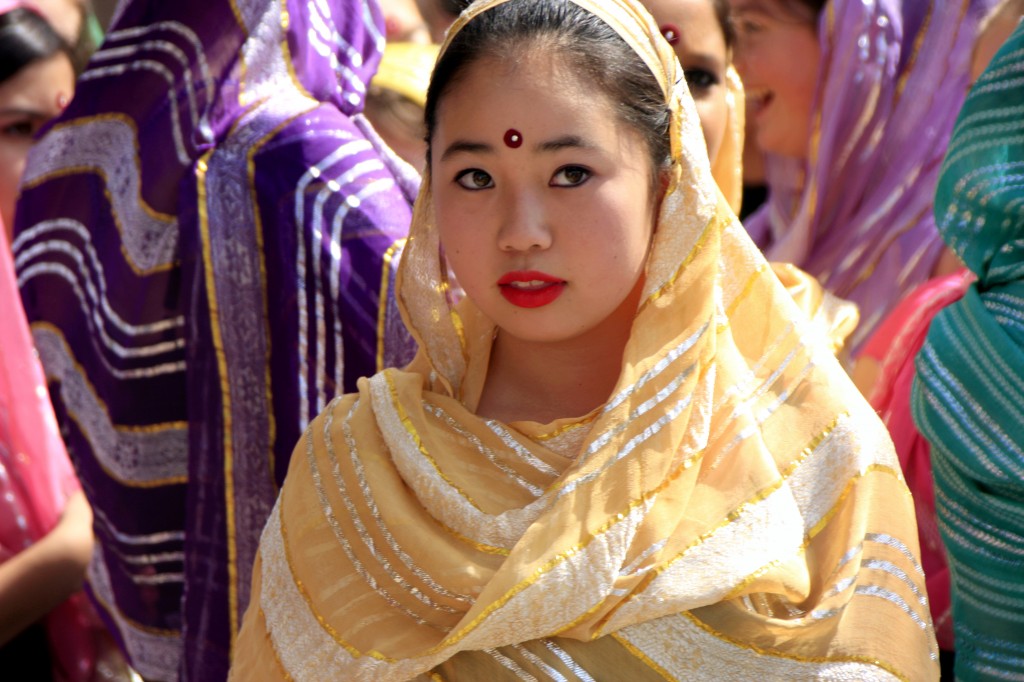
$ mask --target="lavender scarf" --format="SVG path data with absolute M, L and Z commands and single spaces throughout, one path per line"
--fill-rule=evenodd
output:
M 26 171 L 14 245 L 21 291 L 69 448 L 95 513 L 98 547 L 88 578 L 89 592 L 136 669 L 148 679 L 221 679 L 227 675 L 233 634 L 248 603 L 251 567 L 259 536 L 302 430 L 336 393 L 353 391 L 357 378 L 408 360 L 412 348 L 391 297 L 394 267 L 407 231 L 418 181 L 379 141 L 358 114 L 383 45 L 381 13 L 367 0 L 133 0 L 122 4 L 110 32 L 82 78 L 74 102 L 35 148 Z
M 895 303 L 930 276 L 943 248 L 930 210 L 938 173 L 957 113 L 967 92 L 970 59 L 978 23 L 993 0 L 831 0 L 822 12 L 818 29 L 822 55 L 809 159 L 803 161 L 769 156 L 767 170 L 770 193 L 768 203 L 747 221 L 747 229 L 771 261 L 791 262 L 817 277 L 828 291 L 859 305 L 862 322 L 849 341 L 854 355 Z

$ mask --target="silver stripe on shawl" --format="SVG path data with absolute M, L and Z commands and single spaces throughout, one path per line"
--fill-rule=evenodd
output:
M 611 632 L 636 619 L 640 612 L 664 615 L 718 602 L 764 566 L 798 556 L 808 533 L 833 507 L 841 497 L 849 481 L 877 462 L 898 470 L 898 462 L 885 434 L 879 429 L 863 429 L 863 419 L 843 417 L 832 431 L 779 487 L 762 500 L 742 505 L 735 511 L 736 520 L 719 528 L 696 544 L 686 549 L 651 582 L 644 597 L 626 602 L 608 622 L 605 631 Z M 857 458 L 842 455 L 850 451 L 851 442 L 860 442 Z M 738 556 L 733 549 L 737 546 L 755 548 Z M 662 592 L 680 596 L 673 600 L 659 599 Z
M 171 479 L 184 480 L 187 476 L 187 428 L 154 431 L 116 430 L 106 409 L 99 401 L 69 355 L 62 338 L 42 327 L 33 331 L 35 344 L 48 374 L 60 380 L 60 395 L 70 413 L 74 416 L 98 461 L 112 475 L 127 485 L 144 485 Z M 147 457 L 138 457 L 139 452 L 145 452 Z
M 540 682 L 537 678 L 526 671 L 522 668 L 513 660 L 506 656 L 496 649 L 491 648 L 483 650 L 484 653 L 489 655 L 503 667 L 510 671 L 515 675 L 517 679 L 524 680 L 527 682 Z
M 478 453 L 482 455 L 520 487 L 528 491 L 536 499 L 543 494 L 544 490 L 532 484 L 515 470 L 500 460 L 497 452 L 483 444 L 477 436 L 470 431 L 464 428 L 452 417 L 440 407 L 424 401 L 424 410 L 445 423 L 448 428 L 472 444 Z
M 183 543 L 185 538 L 185 531 L 164 531 L 141 535 L 125 533 L 117 528 L 113 522 L 106 515 L 100 507 L 93 508 L 93 514 L 99 521 L 98 525 L 113 536 L 116 541 L 125 545 L 138 546 L 171 543 L 169 542 Z
M 527 529 L 551 504 L 552 496 L 546 495 L 523 507 L 509 510 L 496 515 L 486 514 L 463 491 L 456 489 L 442 477 L 442 473 L 422 453 L 419 446 L 407 430 L 397 412 L 386 373 L 380 373 L 369 379 L 370 394 L 379 428 L 398 471 L 408 484 L 417 491 L 418 496 L 429 512 L 446 525 L 462 535 L 482 544 L 509 549 L 520 539 Z
M 125 320 L 112 308 L 107 297 L 106 279 L 102 262 L 95 250 L 90 232 L 79 221 L 68 218 L 60 218 L 40 222 L 19 233 L 12 246 L 12 251 L 17 254 L 15 265 L 19 272 L 25 268 L 28 261 L 49 248 L 63 251 L 71 256 L 78 265 L 93 307 L 101 310 L 104 318 L 122 333 L 131 336 L 152 334 L 184 327 L 184 316 L 179 316 L 146 324 L 132 324 Z M 85 255 L 59 236 L 62 231 L 72 232 L 84 245 Z M 26 243 L 41 239 L 48 236 L 43 244 L 24 249 Z M 95 284 L 90 283 L 89 270 L 96 273 Z M 23 274 L 19 281 L 20 287 L 26 278 Z
M 114 66 L 90 68 L 79 77 L 80 82 L 111 77 L 115 78 L 129 72 L 136 71 L 150 71 L 156 73 L 167 83 L 168 89 L 167 102 L 172 121 L 171 130 L 175 151 L 179 162 L 184 166 L 188 166 L 191 160 L 185 145 L 182 125 L 176 99 L 176 82 L 174 74 L 162 64 L 153 60 L 136 58 L 131 62 Z
M 180 356 L 185 344 L 183 337 L 151 344 L 127 347 L 114 340 L 109 334 L 103 320 L 97 312 L 97 307 L 106 307 L 96 301 L 97 295 L 90 282 L 85 281 L 85 291 L 75 272 L 59 263 L 45 262 L 24 267 L 18 279 L 19 286 L 38 276 L 50 275 L 58 277 L 66 281 L 77 299 L 81 310 L 93 332 L 91 338 L 102 344 L 104 350 L 123 360 L 150 358 L 157 355 L 172 354 Z M 161 375 L 185 371 L 184 359 L 166 361 L 146 367 L 127 370 L 116 368 L 107 361 L 106 354 L 101 352 L 100 356 L 108 372 L 120 379 L 128 379 Z M 46 252 L 60 252 L 70 256 L 82 266 L 80 253 L 66 242 L 56 241 L 36 245 L 24 252 L 25 257 L 30 258 Z
M 472 597 L 447 590 L 444 586 L 434 580 L 431 576 L 416 565 L 412 557 L 408 555 L 391 534 L 383 520 L 366 477 L 361 456 L 357 450 L 350 423 L 351 416 L 355 409 L 354 405 L 343 425 L 346 442 L 349 452 L 353 472 L 357 479 L 364 501 L 378 525 L 378 529 L 390 547 L 410 571 L 436 592 L 454 600 L 469 604 L 475 601 Z M 333 451 L 328 451 L 333 463 Z
M 323 420 L 323 433 L 328 459 L 331 465 L 332 479 L 360 539 L 385 573 L 405 592 L 429 607 L 451 614 L 461 613 L 456 609 L 436 602 L 397 573 L 384 554 L 379 551 L 370 535 L 354 502 L 355 495 L 345 484 L 331 434 L 334 414 L 333 410 L 325 413 Z M 433 589 L 447 597 L 469 604 L 473 602 L 470 597 L 453 593 L 445 589 L 415 564 L 412 558 L 404 552 L 387 529 L 369 487 L 351 428 L 352 416 L 359 406 L 359 401 L 355 401 L 343 420 L 341 427 L 354 472 L 358 477 L 362 494 L 374 521 L 390 549 L 395 552 L 404 565 Z M 366 570 L 353 551 L 348 540 L 338 526 L 333 509 L 321 488 L 321 477 L 311 445 L 312 433 L 307 438 L 308 456 L 324 514 L 347 556 L 367 583 L 386 599 L 387 595 Z M 407 613 L 411 617 L 419 619 L 415 614 Z
M 108 570 L 102 558 L 102 550 L 97 546 L 94 551 L 88 571 L 88 581 L 97 600 L 114 622 L 125 645 L 132 667 L 147 680 L 170 682 L 177 679 L 179 663 L 182 652 L 182 642 L 179 632 L 169 632 L 165 634 L 154 633 L 135 626 L 115 607 L 116 602 Z
M 549 639 L 540 640 L 545 647 L 561 660 L 564 665 L 569 668 L 580 682 L 596 682 L 566 651 Z
M 181 89 L 186 95 L 189 113 L 190 130 L 203 131 L 205 141 L 212 139 L 213 134 L 206 119 L 209 103 L 200 114 L 190 68 L 190 57 L 176 45 L 170 41 L 157 39 L 140 41 L 123 47 L 111 47 L 112 41 L 108 38 L 101 49 L 93 54 L 90 72 L 96 71 L 97 75 L 83 80 L 89 80 L 122 73 L 133 63 L 145 62 L 149 64 L 158 64 L 159 62 L 140 60 L 139 55 L 145 52 L 166 53 L 175 59 L 180 66 Z M 127 59 L 127 64 L 99 68 L 94 65 L 101 62 L 122 59 Z M 119 34 L 132 34 L 137 37 L 153 31 L 151 26 L 141 28 L 150 30 L 132 30 L 119 32 Z M 209 95 L 216 91 L 207 71 L 204 87 L 205 92 Z M 192 56 L 200 62 L 201 67 L 207 67 L 204 54 L 200 51 Z M 174 80 L 169 89 L 169 94 L 175 98 L 179 93 Z M 162 22 L 164 26 L 173 25 L 184 28 L 174 22 Z M 196 35 L 187 30 L 188 36 L 197 41 Z M 175 121 L 180 122 L 174 108 L 172 112 Z M 192 139 L 193 145 L 200 140 Z M 174 79 L 173 73 L 168 71 Z
M 559 472 L 535 456 L 512 435 L 505 427 L 502 423 L 495 420 L 486 420 L 485 423 L 490 429 L 509 449 L 513 453 L 519 456 L 522 462 L 523 462 L 542 474 L 554 478 L 558 478 Z
M 121 242 L 132 265 L 144 271 L 171 264 L 176 257 L 178 242 L 178 226 L 176 220 L 165 220 L 151 216 L 142 205 L 139 160 L 137 154 L 128 159 L 122 150 L 137 149 L 135 130 L 122 120 L 104 118 L 77 124 L 54 127 L 33 149 L 22 182 L 26 185 L 50 174 L 71 166 L 84 166 L 98 169 L 103 175 L 110 190 L 111 209 L 121 231 Z
M 555 682 L 569 682 L 566 677 L 545 662 L 538 656 L 525 647 L 520 644 L 515 644 L 512 648 L 532 664 L 544 672 L 547 676 L 547 678 Z
M 307 235 L 305 205 L 308 187 L 319 179 L 326 170 L 345 158 L 372 149 L 367 141 L 353 140 L 343 144 L 326 157 L 308 168 L 296 185 L 294 193 L 296 240 L 296 278 L 298 285 L 299 315 L 297 352 L 298 374 L 300 391 L 298 425 L 300 430 L 304 429 L 313 416 L 308 399 L 310 378 L 315 382 L 316 412 L 324 409 L 325 354 L 326 332 L 324 325 L 324 302 L 322 289 L 316 285 L 314 311 L 317 321 L 317 337 L 313 366 L 317 374 L 311 375 L 309 364 L 309 340 L 307 336 L 309 321 L 309 306 L 302 303 L 307 297 L 307 236 L 311 236 L 314 242 L 309 248 L 312 255 L 311 263 L 315 283 L 320 281 L 320 260 L 325 232 L 322 206 L 332 192 L 341 190 L 341 184 L 336 180 L 329 180 L 315 198 L 311 226 Z M 335 380 L 340 387 L 343 374 L 343 358 L 342 337 L 339 319 L 335 332 L 336 354 L 336 373 Z M 353 169 L 340 179 L 347 183 L 346 176 L 352 177 Z M 341 136 L 342 140 L 351 140 L 346 136 Z M 340 250 L 340 241 L 336 248 Z

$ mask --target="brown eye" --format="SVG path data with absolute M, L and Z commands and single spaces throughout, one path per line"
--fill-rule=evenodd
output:
M 591 175 L 590 171 L 580 166 L 566 166 L 559 170 L 552 179 L 551 185 L 561 187 L 572 187 L 580 185 L 586 182 Z
M 493 180 L 489 174 L 484 171 L 477 169 L 469 169 L 459 173 L 456 177 L 455 180 L 459 185 L 468 190 L 478 190 L 487 189 L 493 186 Z

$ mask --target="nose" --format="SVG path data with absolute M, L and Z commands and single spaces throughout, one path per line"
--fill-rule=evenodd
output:
M 551 245 L 553 237 L 542 199 L 530 191 L 511 189 L 507 194 L 503 202 L 500 228 L 497 237 L 499 249 L 506 252 L 520 251 L 524 252 L 548 249 Z

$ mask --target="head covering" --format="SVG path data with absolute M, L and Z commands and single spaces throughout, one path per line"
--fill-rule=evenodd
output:
M 993 0 L 965 0 L 924 2 L 831 0 L 821 12 L 818 30 L 821 52 L 814 121 L 807 161 L 767 156 L 767 179 L 771 194 L 765 206 L 746 221 L 746 228 L 771 261 L 791 262 L 817 277 L 829 291 L 860 306 L 861 322 L 850 341 L 854 354 L 900 298 L 929 277 L 943 249 L 930 210 L 939 166 L 952 126 L 968 87 L 970 58 L 978 23 Z
M 936 314 L 918 359 L 913 394 L 913 417 L 923 435 L 930 441 L 939 524 L 948 554 L 953 581 L 953 616 L 957 650 L 956 679 L 1011 679 L 1024 669 L 1024 511 L 1024 314 L 1024 122 L 1024 27 L 1018 27 L 974 86 L 957 121 L 939 181 L 935 204 L 936 222 L 944 240 L 977 277 L 961 299 Z
M 427 86 L 440 48 L 435 44 L 403 43 L 387 43 L 378 70 L 372 81 L 371 85 L 396 92 L 422 107 L 425 107 Z
M 605 405 L 581 419 L 505 424 L 475 415 L 496 328 L 468 299 L 453 308 L 436 228 L 428 173 L 422 186 L 398 282 L 400 304 L 421 351 L 407 371 L 388 370 L 360 383 L 360 392 L 337 400 L 313 424 L 297 447 L 288 476 L 261 542 L 251 604 L 237 644 L 234 678 L 404 680 L 431 672 L 431 679 L 591 679 L 614 673 L 618 679 L 888 679 L 920 677 L 937 670 L 909 497 L 883 426 L 849 382 L 827 346 L 820 342 L 733 215 L 712 179 L 697 115 L 673 53 L 650 16 L 632 0 L 572 0 L 610 25 L 650 65 L 671 107 L 672 166 L 648 262 L 643 294 L 623 356 L 620 379 Z M 476 2 L 450 30 L 449 41 L 468 23 L 506 0 Z
M 95 512 L 99 548 L 88 577 L 91 594 L 137 670 L 148 679 L 215 679 L 226 675 L 232 639 L 248 600 L 250 567 L 262 529 L 298 435 L 332 397 L 383 366 L 406 362 L 412 345 L 392 300 L 394 270 L 410 218 L 417 179 L 387 151 L 359 113 L 384 44 L 376 2 L 272 0 L 132 0 L 121 4 L 105 43 L 81 78 L 75 100 L 34 149 L 26 169 L 14 247 L 22 290 L 43 364 L 56 384 L 58 415 L 67 426 L 69 447 Z

